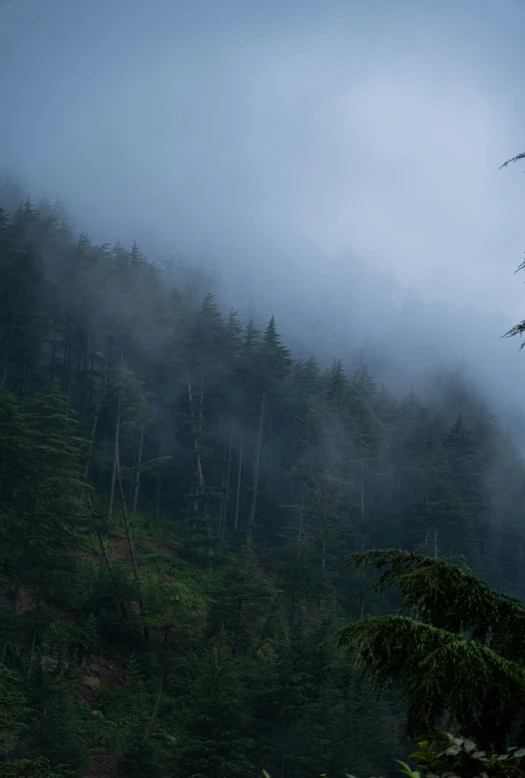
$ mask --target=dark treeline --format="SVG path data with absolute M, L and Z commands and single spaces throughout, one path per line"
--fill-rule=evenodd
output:
M 416 550 L 437 557 L 464 557 L 475 573 L 500 590 L 522 597 L 525 585 L 524 466 L 511 440 L 501 433 L 489 411 L 455 376 L 444 378 L 431 405 L 413 393 L 399 400 L 375 382 L 366 365 L 321 369 L 315 359 L 296 360 L 281 339 L 274 318 L 262 327 L 218 308 L 204 275 L 186 266 L 157 267 L 135 246 L 93 245 L 84 234 L 77 239 L 55 211 L 35 210 L 29 202 L 10 215 L 0 211 L 0 661 L 0 746 L 5 764 L 24 759 L 35 777 L 42 757 L 79 775 L 162 776 L 233 778 L 269 771 L 272 776 L 379 774 L 402 750 L 404 709 L 395 695 L 375 696 L 333 638 L 341 627 L 384 608 L 376 595 L 365 594 L 366 568 L 344 575 L 346 555 L 376 547 Z

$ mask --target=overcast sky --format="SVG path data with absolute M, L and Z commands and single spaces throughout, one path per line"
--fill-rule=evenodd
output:
M 0 163 L 21 175 L 32 190 L 60 197 L 73 212 L 79 227 L 87 226 L 97 237 L 130 239 L 147 229 L 176 250 L 177 236 L 192 237 L 254 229 L 270 234 L 305 237 L 333 256 L 348 247 L 372 263 L 392 269 L 403 282 L 411 282 L 426 295 L 505 311 L 513 319 L 525 314 L 524 278 L 512 275 L 525 250 L 525 165 L 497 170 L 503 160 L 525 149 L 525 95 L 521 84 L 525 67 L 525 3 L 515 0 L 162 0 L 3 0 L 0 11 Z

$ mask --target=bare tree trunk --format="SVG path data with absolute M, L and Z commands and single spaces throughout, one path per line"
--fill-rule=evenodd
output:
M 233 420 L 230 427 L 230 435 L 227 453 L 223 501 L 221 513 L 220 532 L 220 537 L 219 546 L 221 551 L 225 535 L 226 521 L 228 513 L 230 485 L 231 467 L 233 440 Z
M 324 508 L 323 519 L 323 530 L 322 551 L 322 555 L 321 564 L 323 571 L 326 567 L 326 546 L 327 518 L 327 508 L 325 504 Z
M 133 575 L 135 582 L 139 599 L 139 604 L 141 610 L 142 608 L 142 601 L 140 579 L 134 544 L 129 517 L 122 481 L 119 460 L 118 444 L 117 443 L 116 456 L 116 476 L 118 484 L 124 523 L 129 554 L 132 567 Z
M 267 618 L 262 631 L 258 642 L 256 646 L 252 652 L 252 658 L 256 658 L 258 653 L 268 638 L 270 633 L 270 630 L 273 619 L 279 608 L 281 595 L 278 595 L 275 600 L 273 604 L 270 612 Z
M 290 607 L 290 621 L 289 623 L 290 629 L 294 626 L 298 588 L 299 584 L 299 564 L 301 560 L 302 552 L 302 546 L 304 533 L 303 529 L 304 525 L 304 501 L 301 500 L 298 529 L 296 555 L 294 569 L 294 581 L 292 589 Z
M 234 519 L 234 532 L 237 532 L 239 527 L 240 500 L 242 480 L 243 456 L 243 435 L 241 430 L 240 448 L 239 451 L 239 457 L 237 473 L 236 496 L 235 510 Z
M 144 609 L 139 571 L 129 517 L 123 486 L 120 469 L 118 444 L 117 443 L 116 456 L 116 475 L 120 494 L 122 510 L 129 553 L 135 583 L 137 592 L 137 599 L 140 619 L 144 620 Z M 145 644 L 149 644 L 149 630 L 143 622 L 143 632 Z
M 90 359 L 90 367 L 89 390 L 89 398 L 88 396 L 89 407 L 91 407 L 93 399 L 95 378 L 95 353 L 92 349 Z
M 365 498 L 364 475 L 364 466 L 361 469 L 361 478 L 360 501 L 360 510 L 362 527 L 363 527 L 365 512 Z
M 135 470 L 135 477 L 133 494 L 132 511 L 131 510 L 132 515 L 136 515 L 139 492 L 141 485 L 141 475 L 142 461 L 144 437 L 144 426 L 141 424 L 139 435 L 137 454 L 137 458 Z
M 160 470 L 157 474 L 156 484 L 155 503 L 155 520 L 158 520 L 159 514 L 160 503 L 161 489 L 161 475 Z
M 17 306 L 15 313 L 10 335 L 9 340 L 9 344 L 5 356 L 5 363 L 2 377 L 2 381 L 1 386 L 4 387 L 7 379 L 9 363 L 11 356 L 11 354 L 14 343 L 18 319 L 19 309 Z
M 248 519 L 248 532 L 251 533 L 255 524 L 255 520 L 258 492 L 258 487 L 260 468 L 260 462 L 264 424 L 266 412 L 266 399 L 264 393 L 261 398 L 258 425 L 256 444 L 254 454 L 253 463 L 252 486 L 252 494 Z
M 164 677 L 167 660 L 168 648 L 169 627 L 165 627 L 163 645 L 163 653 L 158 687 L 152 714 L 148 723 L 145 734 L 145 739 L 148 739 L 152 730 L 157 716 L 160 700 L 162 694 Z
M 56 320 L 54 317 L 53 322 L 52 340 L 51 349 L 50 369 L 49 386 L 51 390 L 54 380 L 54 373 L 56 354 Z
M 361 521 L 361 545 L 360 552 L 364 553 L 364 534 L 365 506 L 365 487 L 364 466 L 361 467 L 361 492 L 360 490 L 361 497 L 360 501 Z M 363 587 L 360 596 L 360 618 L 364 619 L 365 602 L 366 598 L 365 591 L 365 587 L 366 569 L 364 561 L 361 566 L 361 575 L 363 583 Z
M 303 499 L 301 502 L 300 511 L 297 542 L 296 560 L 297 564 L 300 561 L 301 557 L 303 538 L 304 503 Z
M 37 504 L 40 487 L 40 481 L 43 462 L 43 454 L 40 457 L 33 497 L 32 501 L 31 516 L 26 531 L 26 537 L 22 553 L 18 567 L 18 571 L 15 584 L 15 588 L 13 598 L 11 605 L 11 612 L 16 613 L 22 582 L 22 578 L 25 571 L 25 565 L 29 552 L 33 538 L 33 532 L 36 521 L 36 516 Z
M 204 486 L 204 482 L 200 451 L 199 441 L 193 405 L 193 401 L 191 384 L 189 374 L 188 375 L 187 382 L 189 406 L 190 406 L 190 415 L 193 421 L 192 427 L 194 440 L 194 447 L 196 455 L 196 460 L 197 474 L 199 489 L 202 490 Z M 202 402 L 201 403 L 201 413 L 202 411 Z M 202 394 L 200 399 L 202 400 Z
M 296 556 L 294 568 L 294 581 L 292 589 L 290 607 L 290 620 L 289 624 L 290 628 L 294 627 L 298 587 L 299 585 L 299 564 L 301 559 L 302 551 L 303 528 L 304 520 L 304 503 L 302 499 L 300 509 L 298 531 Z
M 33 538 L 33 532 L 36 521 L 36 513 L 38 497 L 40 489 L 40 484 L 43 461 L 43 455 L 41 454 L 39 460 L 32 501 L 31 512 L 26 531 L 26 535 L 23 550 L 19 561 L 14 590 L 10 608 L 11 613 L 16 614 L 22 585 L 23 576 L 25 571 L 27 559 Z M 0 659 L 0 668 L 3 666 L 9 642 L 7 638 L 4 642 Z
M 88 336 L 84 332 L 82 353 L 79 361 L 80 385 L 80 393 L 79 402 L 81 413 L 85 413 L 86 405 L 86 393 L 88 366 Z
M 106 567 L 111 578 L 113 578 L 113 570 L 111 560 L 109 556 L 101 530 L 97 527 L 96 534 L 97 532 L 97 537 L 106 566 Z
M 101 389 L 97 402 L 93 417 L 90 439 L 83 476 L 85 481 L 87 481 L 89 471 L 91 455 L 92 455 L 102 403 L 106 393 L 107 388 L 108 370 L 108 362 L 106 362 L 103 387 Z
M 71 374 L 71 369 L 72 323 L 71 316 L 68 312 L 66 322 L 66 341 L 64 351 L 64 369 L 62 385 L 62 390 L 66 395 L 69 391 L 69 389 Z
M 363 562 L 361 569 L 361 576 L 363 584 L 363 587 L 360 593 L 360 618 L 362 619 L 364 618 L 365 602 L 365 582 L 366 572 L 365 563 Z M 361 533 L 361 546 L 360 550 L 362 554 L 364 551 L 364 538 Z
M 83 476 L 86 482 L 88 478 L 91 456 L 93 451 L 96 434 L 102 403 L 106 393 L 107 388 L 108 370 L 108 362 L 106 362 L 103 387 L 101 387 L 93 417 L 90 439 Z M 96 532 L 102 555 L 108 572 L 111 578 L 113 578 L 113 569 L 109 555 L 101 530 L 97 526 Z M 87 501 L 90 509 L 93 513 L 93 506 L 90 493 L 87 491 Z M 112 513 L 113 502 L 113 497 L 111 500 L 111 511 Z M 114 481 L 113 483 L 113 494 L 114 492 Z
M 27 676 L 27 680 L 29 680 L 31 675 L 33 661 L 34 657 L 36 641 L 37 630 L 36 625 L 33 630 L 33 634 L 31 648 L 30 656 L 28 666 Z M 39 605 L 37 605 L 37 613 L 39 609 Z
M 243 551 L 240 585 L 240 593 L 237 599 L 236 617 L 234 631 L 235 640 L 232 647 L 232 656 L 237 655 L 237 646 L 242 620 L 242 616 L 244 604 L 244 598 L 245 596 L 244 587 L 246 583 L 246 547 Z M 248 542 L 250 542 L 250 538 L 248 538 Z
M 115 489 L 117 473 L 118 451 L 119 447 L 120 425 L 120 397 L 117 402 L 117 410 L 115 422 L 114 443 L 114 449 L 112 471 L 110 487 L 110 492 L 108 506 L 108 520 L 111 519 L 113 510 Z
M 4 484 L 5 470 L 5 450 L 0 451 L 0 507 L 2 503 L 3 488 Z
M 101 530 L 97 526 L 96 532 L 103 558 L 110 578 L 114 581 L 114 573 L 110 557 Z M 125 621 L 128 617 L 128 616 L 124 601 L 120 597 L 119 603 L 122 615 Z M 92 511 L 93 508 L 90 494 L 88 492 L 87 497 L 88 503 Z M 134 650 L 133 638 L 132 636 L 132 647 Z
M 31 675 L 32 666 L 34 655 L 36 639 L 36 627 L 33 631 L 33 635 L 30 656 L 27 674 L 27 680 L 29 680 Z

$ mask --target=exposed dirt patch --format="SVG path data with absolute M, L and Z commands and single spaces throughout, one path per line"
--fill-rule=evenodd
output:
M 75 555 L 87 559 L 94 564 L 100 564 L 102 561 L 102 557 L 101 553 L 94 551 L 76 547 L 74 547 L 69 550 Z
M 101 754 L 93 756 L 90 766 L 82 778 L 114 778 L 117 774 L 117 760 L 115 756 L 111 755 L 105 755 Z
M 100 683 L 106 683 L 118 685 L 123 685 L 124 681 L 124 670 L 122 664 L 115 660 L 106 658 L 98 655 L 92 655 L 82 659 L 80 666 L 84 674 L 84 676 L 78 687 L 79 693 L 91 709 L 96 709 L 97 704 L 97 700 Z
M 108 548 L 108 552 L 111 559 L 119 559 L 124 558 L 128 555 L 129 551 L 126 539 L 115 535 L 110 535 L 110 547 Z
M 22 586 L 19 594 L 16 614 L 22 614 L 35 609 L 36 605 L 36 599 L 34 595 L 34 590 L 30 587 L 26 586 Z M 14 582 L 5 572 L 0 572 L 0 607 L 7 608 L 11 608 L 11 602 L 10 595 Z
M 124 681 L 124 669 L 121 663 L 113 659 L 108 659 L 99 655 L 92 655 L 81 660 L 81 667 L 86 676 L 97 678 L 100 682 L 118 685 L 123 685 Z
M 17 607 L 17 613 L 20 614 L 25 613 L 29 611 L 33 611 L 36 607 L 36 599 L 34 595 L 34 591 L 30 587 L 26 587 L 22 586 L 20 592 Z
M 162 541 L 158 540 L 149 540 L 150 544 L 155 548 L 160 551 L 161 551 L 174 558 L 178 558 L 178 554 L 176 550 L 168 544 Z

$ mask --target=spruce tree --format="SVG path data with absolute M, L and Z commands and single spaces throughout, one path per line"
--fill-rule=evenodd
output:
M 525 611 L 519 601 L 498 593 L 460 567 L 450 562 L 395 550 L 375 550 L 350 556 L 349 567 L 354 570 L 367 563 L 381 571 L 374 588 L 395 587 L 401 589 L 401 608 L 413 615 L 391 615 L 362 620 L 345 628 L 339 642 L 350 647 L 367 674 L 380 688 L 389 682 L 398 683 L 408 704 L 407 726 L 410 735 L 425 734 L 441 724 L 471 736 L 484 748 L 494 745 L 496 749 L 504 749 L 507 737 L 518 727 L 522 739 L 525 734 L 525 674 L 521 647 L 525 632 Z

